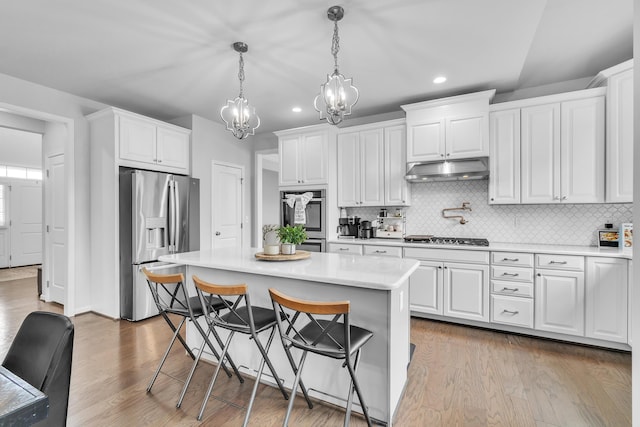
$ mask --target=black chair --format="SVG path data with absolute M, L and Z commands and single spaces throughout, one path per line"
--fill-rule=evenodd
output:
M 274 289 L 269 289 L 274 309 L 280 314 L 276 319 L 284 348 L 293 370 L 296 375 L 292 389 L 292 396 L 289 403 L 283 426 L 287 426 L 291 412 L 297 387 L 301 380 L 301 374 L 308 352 L 336 359 L 344 360 L 343 367 L 347 366 L 351 379 L 351 383 L 347 398 L 347 405 L 344 423 L 345 427 L 349 425 L 354 394 L 356 392 L 368 426 L 371 426 L 371 421 L 356 377 L 356 373 L 360 358 L 361 348 L 373 335 L 371 331 L 349 324 L 350 301 L 321 302 L 315 301 L 307 301 L 290 297 Z M 298 366 L 294 364 L 291 352 L 291 346 L 303 350 Z M 297 322 L 301 319 L 307 318 L 308 322 Z M 355 353 L 355 361 L 352 365 L 351 359 Z M 330 320 L 323 318 L 329 316 Z
M 47 395 L 49 400 L 49 408 L 48 417 L 39 424 L 49 426 L 65 426 L 67 417 L 74 336 L 74 325 L 68 317 L 56 313 L 36 311 L 31 313 L 26 317 L 16 335 L 2 364 L 7 369 Z
M 255 307 L 251 305 L 246 284 L 230 285 L 219 285 L 206 282 L 193 275 L 193 280 L 202 305 L 209 306 L 211 299 L 222 300 L 230 312 L 223 314 L 205 309 L 205 314 L 210 330 L 219 327 L 230 331 L 222 353 L 222 357 L 228 356 L 228 349 L 233 337 L 236 332 L 248 335 L 252 338 L 261 354 L 262 358 L 245 416 L 243 426 L 247 426 L 252 408 L 263 371 L 266 362 L 285 399 L 289 399 L 281 379 L 278 376 L 272 364 L 267 355 L 275 334 L 276 312 L 270 308 Z M 215 371 L 205 396 L 197 419 L 201 421 L 207 403 L 216 381 L 219 371 L 219 365 Z M 270 331 L 266 346 L 262 345 L 258 337 L 259 332 Z
M 194 361 L 176 406 L 180 407 L 186 393 L 189 384 L 206 344 L 218 361 L 218 366 L 222 366 L 229 377 L 233 376 L 223 362 L 218 352 L 209 339 L 209 332 L 211 332 L 222 349 L 223 343 L 216 331 L 205 331 L 197 320 L 204 313 L 198 296 L 189 297 L 184 282 L 184 274 L 158 274 L 143 268 L 142 270 L 146 276 L 148 285 L 159 312 L 173 332 L 172 338 L 147 388 L 147 392 L 150 392 L 163 366 L 176 339 L 181 343 L 189 355 Z M 197 358 L 193 353 L 180 333 L 182 327 L 188 318 L 201 335 L 203 339 Z M 209 309 L 216 311 L 227 307 L 220 299 L 209 301 Z M 231 358 L 227 356 L 226 358 L 241 383 L 244 381 Z M 168 315 L 172 314 L 181 317 L 180 323 L 176 326 Z

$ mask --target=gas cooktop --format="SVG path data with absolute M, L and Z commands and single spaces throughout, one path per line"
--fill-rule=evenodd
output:
M 469 246 L 489 246 L 488 240 L 483 238 L 466 238 L 444 237 L 439 237 L 431 235 L 409 235 L 404 237 L 404 241 L 413 243 L 436 244 L 464 245 Z

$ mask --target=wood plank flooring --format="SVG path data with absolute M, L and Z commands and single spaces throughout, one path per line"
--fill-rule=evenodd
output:
M 417 346 L 410 368 L 405 396 L 397 413 L 396 426 L 631 426 L 631 357 L 629 353 L 611 351 L 412 318 L 411 340 Z M 176 409 L 175 404 L 192 361 L 180 347 L 175 346 L 151 393 L 146 393 L 146 386 L 170 338 L 170 330 L 161 318 L 155 318 L 136 323 L 116 321 L 89 313 L 73 317 L 76 331 L 68 422 L 68 426 L 241 426 L 253 383 L 249 378 L 242 385 L 234 378 L 220 377 L 213 394 L 225 401 L 210 398 L 202 423 L 195 419 L 214 367 L 206 363 L 199 366 L 181 409 Z M 0 282 L 0 361 L 5 354 L 24 317 L 33 310 L 63 312 L 60 306 L 39 301 L 36 297 L 35 278 Z M 265 427 L 281 425 L 287 404 L 277 389 L 261 385 L 252 414 L 250 425 Z M 318 402 L 311 411 L 307 408 L 303 398 L 297 397 L 290 426 L 341 426 L 344 413 L 339 409 Z M 366 426 L 362 417 L 353 415 L 351 426 Z

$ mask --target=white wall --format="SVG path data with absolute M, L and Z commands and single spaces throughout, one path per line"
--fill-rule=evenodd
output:
M 212 212 L 211 208 L 212 174 L 212 161 L 217 161 L 231 163 L 244 166 L 244 215 L 247 219 L 244 224 L 243 243 L 245 247 L 250 246 L 252 232 L 253 200 L 253 149 L 251 137 L 241 141 L 235 138 L 223 125 L 196 115 L 191 115 L 171 121 L 177 125 L 192 129 L 192 155 L 191 176 L 200 179 L 200 203 L 201 207 L 200 224 L 200 243 L 201 249 L 211 248 L 211 230 Z
M 42 135 L 39 133 L 34 133 L 0 126 L 0 164 L 6 165 L 26 167 L 31 168 L 42 169 Z

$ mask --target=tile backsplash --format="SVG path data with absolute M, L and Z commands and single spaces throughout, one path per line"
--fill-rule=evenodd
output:
M 403 209 L 406 214 L 406 234 L 430 234 L 443 236 L 487 238 L 491 242 L 577 245 L 596 246 L 596 230 L 602 228 L 607 221 L 618 227 L 621 223 L 632 222 L 632 204 L 567 204 L 545 205 L 488 205 L 488 180 L 477 181 L 426 183 L 411 184 L 412 206 Z M 441 211 L 445 208 L 460 207 L 463 202 L 470 202 L 471 211 L 449 211 L 448 215 L 463 215 L 468 222 L 463 225 L 457 220 L 443 218 Z M 348 215 L 356 215 L 364 219 L 374 220 L 381 208 L 347 208 Z M 392 214 L 396 208 L 388 208 Z

